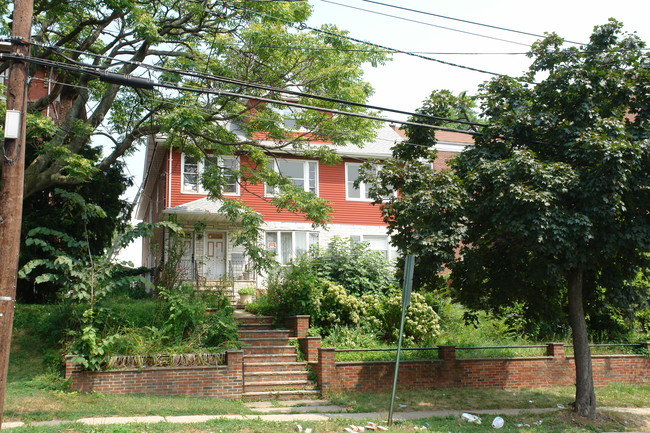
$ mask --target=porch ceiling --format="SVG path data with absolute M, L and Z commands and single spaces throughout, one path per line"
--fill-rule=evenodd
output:
M 165 214 L 174 214 L 179 216 L 183 221 L 190 222 L 195 222 L 199 221 L 208 222 L 231 222 L 224 213 L 220 212 L 223 202 L 222 200 L 214 200 L 206 197 L 192 201 L 185 204 L 165 209 L 162 213 Z

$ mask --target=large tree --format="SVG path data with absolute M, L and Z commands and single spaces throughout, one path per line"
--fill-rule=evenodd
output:
M 633 306 L 643 294 L 627 284 L 647 262 L 650 245 L 650 56 L 643 51 L 644 44 L 637 36 L 623 33 L 621 24 L 611 19 L 607 24 L 596 27 L 587 46 L 564 48 L 562 38 L 552 34 L 535 44 L 530 53 L 533 63 L 522 78 L 498 77 L 482 85 L 479 96 L 484 124 L 474 146 L 455 158 L 450 169 L 436 173 L 432 169 L 434 134 L 417 126 L 407 128 L 409 141 L 395 148 L 395 160 L 379 174 L 377 198 L 389 185 L 401 191 L 382 207 L 398 247 L 419 254 L 422 260 L 435 266 L 444 263 L 451 271 L 451 283 L 459 300 L 468 307 L 493 309 L 523 301 L 531 308 L 557 311 L 558 305 L 566 305 L 573 338 L 576 370 L 576 392 L 575 409 L 580 415 L 593 417 L 596 407 L 587 324 L 585 317 L 585 300 L 601 297 L 613 305 Z M 429 104 L 422 114 L 437 114 L 436 104 Z
M 49 141 L 40 144 L 37 155 L 27 166 L 25 174 L 25 197 L 56 186 L 74 185 L 88 181 L 95 173 L 107 171 L 119 158 L 132 152 L 142 138 L 152 134 L 165 134 L 168 145 L 182 147 L 184 151 L 201 156 L 205 154 L 249 154 L 258 166 L 242 174 L 247 181 L 281 183 L 268 168 L 258 141 L 250 139 L 259 131 L 265 131 L 265 138 L 277 141 L 277 146 L 298 154 L 328 155 L 327 150 L 307 148 L 304 143 L 314 138 L 339 144 L 346 142 L 360 143 L 373 133 L 373 121 L 306 109 L 292 108 L 261 101 L 294 99 L 300 103 L 361 113 L 365 108 L 312 98 L 307 95 L 364 103 L 373 90 L 362 79 L 362 65 L 367 62 L 375 64 L 385 61 L 385 54 L 336 35 L 339 31 L 330 25 L 317 30 L 300 26 L 312 12 L 307 2 L 277 1 L 224 2 L 207 0 L 99 1 L 94 0 L 64 1 L 36 0 L 35 5 L 31 56 L 54 64 L 30 62 L 32 74 L 37 80 L 46 79 L 48 94 L 30 105 L 30 112 L 40 113 L 54 102 L 58 105 L 58 128 Z M 97 162 L 85 157 L 85 150 L 92 139 L 100 134 L 112 140 L 111 149 Z M 0 10 L 3 19 L 2 32 L 8 35 L 11 9 L 6 3 Z M 157 81 L 156 87 L 122 78 L 123 73 Z M 216 196 L 220 194 L 218 169 L 211 184 Z M 291 203 L 314 197 L 300 197 L 293 193 Z M 289 131 L 287 117 L 295 118 Z M 253 99 L 240 97 L 235 94 L 249 94 Z M 296 210 L 312 209 L 295 205 Z

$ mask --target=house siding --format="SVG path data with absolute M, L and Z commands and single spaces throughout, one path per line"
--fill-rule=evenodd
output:
M 370 202 L 346 200 L 345 179 L 345 164 L 344 162 L 333 166 L 318 163 L 319 196 L 331 202 L 332 210 L 332 224 L 345 224 L 385 226 L 381 216 L 380 206 L 373 206 Z M 246 185 L 242 187 L 240 196 L 224 196 L 224 198 L 240 198 L 255 211 L 262 214 L 264 221 L 303 223 L 309 222 L 303 214 L 296 214 L 286 211 L 279 211 L 270 203 L 263 199 L 265 186 L 259 183 L 258 185 Z M 185 193 L 181 192 L 181 153 L 173 151 L 171 169 L 171 207 L 182 205 L 195 200 L 206 197 L 206 194 Z M 252 162 L 243 156 L 240 161 L 240 165 L 250 167 Z M 346 162 L 359 162 L 348 158 Z M 299 160 L 304 160 L 304 158 L 291 158 Z M 168 160 L 165 167 L 169 167 Z

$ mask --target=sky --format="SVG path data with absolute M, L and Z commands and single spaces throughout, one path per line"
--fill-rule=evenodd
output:
M 520 76 L 527 68 L 531 60 L 523 54 L 538 37 L 517 33 L 522 32 L 537 35 L 554 32 L 568 41 L 587 43 L 595 25 L 605 24 L 610 17 L 623 22 L 625 31 L 637 34 L 650 45 L 650 0 L 631 0 L 621 3 L 609 0 L 547 0 L 543 3 L 518 0 L 453 0 L 447 1 L 419 0 L 308 0 L 313 7 L 313 13 L 306 25 L 317 28 L 324 24 L 335 24 L 339 29 L 348 31 L 350 37 L 405 52 L 420 53 L 426 57 L 499 74 Z M 476 93 L 479 85 L 494 76 L 404 54 L 393 54 L 393 60 L 383 66 L 365 68 L 365 80 L 376 89 L 368 104 L 411 112 L 417 109 L 433 90 L 448 89 L 455 93 L 466 91 L 470 94 Z M 139 152 L 126 160 L 129 173 L 134 176 L 135 186 L 126 191 L 126 197 L 133 198 L 142 180 L 143 152 Z M 137 267 L 140 263 L 139 240 L 120 253 L 120 259 L 132 261 Z M 518 31 L 511 32 L 459 21 L 467 21 Z M 389 114 L 389 118 L 404 119 L 401 115 Z M 385 6 L 381 4 L 397 6 L 402 9 Z M 454 18 L 446 19 L 431 14 Z

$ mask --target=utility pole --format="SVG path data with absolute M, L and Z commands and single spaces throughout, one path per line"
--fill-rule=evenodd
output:
M 9 70 L 9 79 L 6 104 L 8 119 L 5 124 L 5 136 L 2 158 L 2 173 L 0 189 L 0 430 L 2 425 L 9 357 L 15 303 L 23 200 L 26 136 L 26 121 L 28 93 L 28 71 L 26 62 L 13 60 Z M 28 43 L 31 33 L 31 26 L 33 11 L 33 0 L 15 0 L 14 5 L 12 29 L 12 55 L 26 57 L 29 53 Z

